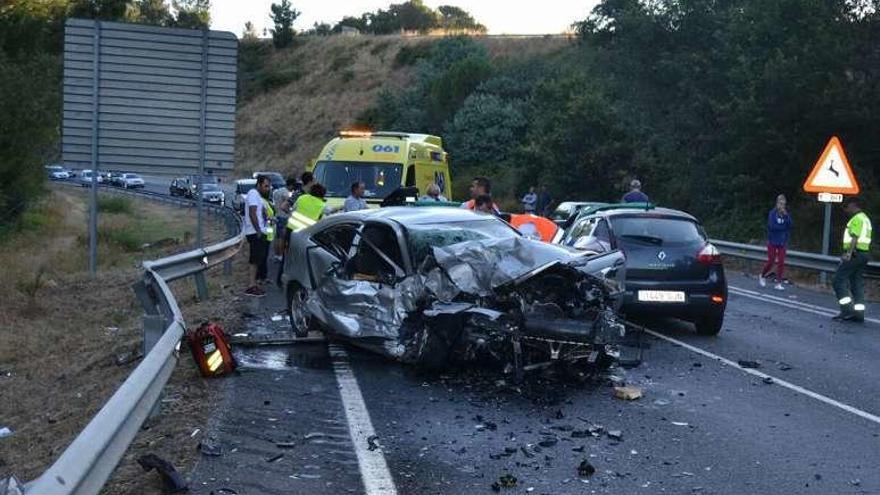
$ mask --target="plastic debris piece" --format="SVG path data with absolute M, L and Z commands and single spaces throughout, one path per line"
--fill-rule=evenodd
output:
M 622 387 L 614 387 L 614 397 L 623 400 L 636 400 L 642 397 L 642 391 L 640 388 L 631 386 L 626 386 Z
M 583 478 L 587 478 L 592 476 L 596 471 L 595 467 L 586 460 L 583 460 L 579 465 L 577 471 L 579 477 Z
M 171 463 L 161 458 L 154 454 L 146 454 L 137 459 L 138 464 L 146 471 L 148 472 L 154 469 L 159 473 L 163 482 L 164 489 L 164 493 L 180 493 L 187 492 L 189 489 L 186 482 L 180 474 Z
M 778 365 L 778 369 L 782 371 L 788 371 L 792 369 L 794 367 L 787 363 L 783 362 L 779 362 Z
M 738 360 L 739 367 L 740 366 L 744 368 L 752 368 L 750 369 L 760 368 L 760 363 L 754 360 Z
M 762 380 L 764 384 L 770 385 L 774 383 L 774 382 L 773 378 L 768 376 L 769 377 L 766 377 Z
M 554 446 L 558 443 L 558 439 L 554 437 L 547 437 L 538 442 L 538 444 L 542 447 L 549 448 Z
M 285 454 L 281 453 L 278 453 L 266 459 L 266 462 L 271 463 L 275 462 L 283 458 Z
M 575 430 L 571 432 L 571 437 L 574 438 L 585 438 L 591 436 L 591 434 L 589 430 Z
M 514 476 L 510 474 L 503 474 L 499 479 L 499 483 L 501 487 L 506 488 L 512 488 L 517 485 L 518 479 Z
M 367 438 L 368 448 L 369 451 L 374 451 L 380 448 L 380 446 L 378 442 L 379 436 L 377 435 L 372 435 Z
M 13 432 L 9 427 L 0 427 L 0 438 L 11 436 Z
M 219 440 L 215 435 L 208 435 L 199 442 L 199 451 L 204 455 L 212 457 L 217 457 L 222 455 L 223 453 L 222 445 Z
M 296 443 L 294 442 L 276 442 L 276 447 L 280 449 L 291 449 L 296 447 Z
M 618 430 L 610 430 L 607 432 L 607 436 L 613 440 L 620 441 L 622 440 L 622 431 Z
M 685 422 L 681 422 L 673 421 L 670 423 L 676 426 L 689 426 L 689 423 Z

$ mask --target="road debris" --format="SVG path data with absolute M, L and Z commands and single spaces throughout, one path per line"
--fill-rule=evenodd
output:
M 114 361 L 117 366 L 124 366 L 134 362 L 144 357 L 140 350 L 133 350 L 120 353 L 116 355 Z
M 0 427 L 0 438 L 11 436 L 13 432 L 12 431 L 9 427 Z
M 774 382 L 773 378 L 768 376 L 768 377 L 763 378 L 762 382 L 765 384 L 770 385 L 772 385 Z
M 542 447 L 549 448 L 554 446 L 558 443 L 558 439 L 555 437 L 547 437 L 537 443 Z
M 738 364 L 743 368 L 748 368 L 753 369 L 760 368 L 761 366 L 759 362 L 754 360 L 738 360 Z
M 788 371 L 794 368 L 793 367 L 793 366 L 787 363 L 783 362 L 778 362 L 778 369 L 781 371 Z
M 204 455 L 211 457 L 220 457 L 223 453 L 222 445 L 217 437 L 213 434 L 207 436 L 200 441 L 198 447 L 199 451 Z
M 276 442 L 276 448 L 283 449 L 291 449 L 296 447 L 296 443 L 294 442 Z
M 368 450 L 370 451 L 374 451 L 380 448 L 380 444 L 378 442 L 379 436 L 377 435 L 370 435 L 367 439 L 368 446 Z
M 154 469 L 159 473 L 163 482 L 163 493 L 181 493 L 189 491 L 188 485 L 181 475 L 171 463 L 161 458 L 154 454 L 146 454 L 137 459 L 138 464 L 146 471 L 148 472 Z
M 578 476 L 582 478 L 587 478 L 592 476 L 596 471 L 595 467 L 586 460 L 583 460 L 579 465 L 577 469 Z
M 614 394 L 615 398 L 623 400 L 636 400 L 642 397 L 642 389 L 637 387 L 631 386 L 625 386 L 621 387 L 614 387 Z
M 283 458 L 285 454 L 281 453 L 279 453 L 267 458 L 266 457 L 266 462 L 269 463 L 273 463 Z
M 505 474 L 500 477 L 498 481 L 492 483 L 491 487 L 494 492 L 500 492 L 502 488 L 506 489 L 513 488 L 517 485 L 518 479 L 514 476 L 510 474 Z
M 671 424 L 677 426 L 681 426 L 685 427 L 690 426 L 689 423 L 685 422 L 671 421 Z
M 607 432 L 607 435 L 610 439 L 618 441 L 622 441 L 622 431 L 618 430 L 611 430 Z

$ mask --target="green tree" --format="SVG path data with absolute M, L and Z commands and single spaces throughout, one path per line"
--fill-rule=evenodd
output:
M 206 29 L 210 27 L 211 20 L 210 15 L 210 0 L 174 0 L 172 2 L 177 14 L 174 24 L 177 27 L 192 29 Z
M 254 24 L 250 21 L 246 21 L 244 27 L 242 34 L 242 41 L 247 42 L 254 42 L 258 40 L 258 36 Z
M 174 24 L 174 17 L 171 13 L 168 3 L 164 0 L 137 0 L 134 5 L 134 9 L 137 21 L 146 24 L 161 26 L 169 26 Z
M 470 13 L 456 6 L 443 5 L 438 7 L 439 16 L 438 27 L 447 31 L 465 31 L 483 33 L 487 30 L 485 26 L 477 22 Z
M 300 12 L 294 9 L 289 0 L 282 0 L 280 4 L 273 3 L 270 8 L 272 13 L 271 16 L 275 26 L 272 30 L 272 36 L 274 45 L 278 48 L 283 48 L 289 46 L 293 41 L 294 36 L 293 23 L 299 17 Z

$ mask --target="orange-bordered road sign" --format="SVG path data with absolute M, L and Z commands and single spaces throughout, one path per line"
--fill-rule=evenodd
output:
M 860 189 L 854 173 L 849 163 L 840 140 L 834 135 L 829 141 L 803 186 L 804 191 L 814 193 L 825 193 L 855 195 L 859 193 Z

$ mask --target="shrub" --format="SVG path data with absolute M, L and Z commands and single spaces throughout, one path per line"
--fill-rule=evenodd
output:
M 434 43 L 432 42 L 422 42 L 401 47 L 395 56 L 393 64 L 393 68 L 398 68 L 415 65 L 420 60 L 424 60 L 429 58 L 432 52 Z
M 132 203 L 129 198 L 113 196 L 107 196 L 105 197 L 99 196 L 98 201 L 98 211 L 102 213 L 117 214 L 133 214 L 133 209 Z

